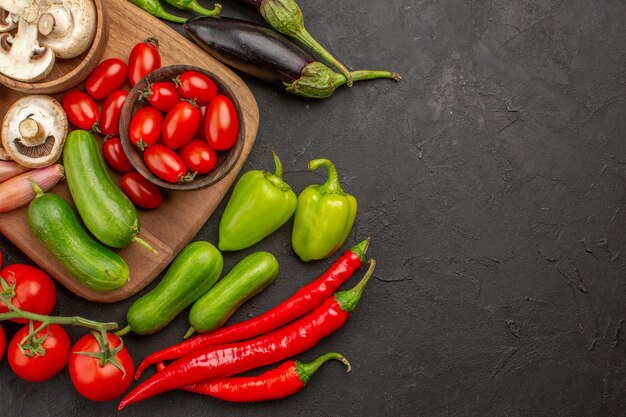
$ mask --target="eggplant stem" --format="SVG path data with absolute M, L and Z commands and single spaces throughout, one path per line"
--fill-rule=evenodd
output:
M 327 62 L 337 68 L 346 78 L 346 85 L 350 88 L 353 84 L 353 75 L 347 67 L 340 61 L 331 54 L 317 41 L 313 37 L 304 26 L 302 30 L 292 34 L 295 38 L 322 58 Z

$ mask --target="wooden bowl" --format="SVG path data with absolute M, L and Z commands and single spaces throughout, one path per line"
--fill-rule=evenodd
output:
M 51 73 L 43 79 L 32 83 L 23 82 L 15 80 L 0 74 L 0 83 L 11 89 L 25 93 L 32 94 L 51 94 L 58 93 L 73 88 L 85 80 L 92 72 L 98 64 L 106 48 L 109 32 L 108 15 L 106 11 L 105 0 L 94 0 L 96 8 L 97 18 L 97 26 L 93 44 L 89 50 L 78 57 L 70 59 L 57 59 Z
M 188 65 L 172 65 L 156 70 L 137 83 L 129 93 L 121 113 L 120 122 L 120 138 L 124 150 L 134 168 L 143 176 L 151 182 L 163 188 L 181 191 L 199 190 L 216 183 L 228 174 L 236 164 L 244 148 L 246 127 L 241 105 L 237 96 L 228 84 L 222 81 L 219 74 L 205 69 Z M 230 99 L 236 109 L 239 120 L 239 131 L 236 143 L 229 151 L 217 151 L 218 161 L 215 169 L 207 174 L 203 175 L 197 175 L 192 181 L 181 184 L 176 184 L 165 181 L 153 174 L 145 165 L 142 154 L 135 145 L 131 142 L 128 134 L 132 117 L 140 109 L 146 105 L 144 102 L 139 101 L 140 91 L 146 89 L 148 85 L 157 82 L 169 81 L 186 71 L 198 71 L 210 77 L 215 83 L 218 88 L 218 93 L 224 95 Z

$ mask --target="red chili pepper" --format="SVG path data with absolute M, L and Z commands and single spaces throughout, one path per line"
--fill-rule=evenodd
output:
M 133 389 L 118 405 L 118 410 L 123 410 L 127 405 L 141 401 L 161 393 L 184 387 L 204 381 L 230 376 L 279 361 L 306 351 L 313 347 L 322 339 L 332 334 L 343 326 L 360 299 L 367 284 L 373 274 L 376 262 L 372 259 L 368 270 L 363 279 L 351 290 L 339 292 L 308 314 L 277 330 L 250 340 L 198 350 L 177 360 Z
M 343 254 L 321 277 L 300 289 L 291 297 L 276 307 L 257 317 L 218 330 L 211 333 L 198 336 L 150 355 L 144 359 L 137 369 L 134 379 L 139 379 L 143 371 L 152 364 L 163 361 L 177 359 L 189 353 L 199 349 L 248 339 L 272 331 L 312 310 L 333 294 L 336 290 L 352 276 L 354 272 L 362 266 L 369 244 L 369 239 L 361 242 Z
M 337 353 L 328 353 L 309 363 L 303 363 L 296 361 L 286 361 L 278 367 L 256 376 L 246 377 L 233 377 L 213 380 L 192 385 L 182 388 L 183 390 L 206 395 L 226 401 L 235 402 L 255 402 L 282 399 L 295 394 L 304 388 L 314 373 L 325 363 L 330 360 L 338 360 L 345 364 L 349 373 L 351 369 L 351 365 L 344 356 Z M 162 370 L 165 366 L 161 363 L 157 365 L 157 370 Z

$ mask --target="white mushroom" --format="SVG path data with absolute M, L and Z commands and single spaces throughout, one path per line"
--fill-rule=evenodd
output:
M 41 34 L 40 43 L 54 50 L 57 58 L 74 58 L 87 51 L 93 42 L 96 30 L 96 8 L 93 0 L 74 0 L 52 1 L 48 0 L 48 6 L 39 17 L 38 28 Z
M 4 9 L 0 8 L 0 32 L 6 32 L 15 29 L 17 26 L 17 20 L 14 15 L 13 15 L 8 11 Z
M 19 81 L 32 82 L 43 78 L 48 75 L 54 65 L 55 59 L 54 52 L 50 49 L 45 47 L 41 47 L 37 39 L 38 33 L 37 25 L 34 23 L 28 23 L 24 18 L 20 17 L 18 23 L 18 32 L 13 36 L 8 33 L 0 34 L 0 73 Z
M 0 0 L 0 9 L 2 9 L 13 16 L 13 20 L 16 21 L 18 17 L 21 17 L 29 23 L 37 22 L 40 15 L 40 10 L 39 3 L 35 0 Z
M 60 104 L 52 97 L 40 95 L 31 95 L 23 98 L 15 102 L 5 115 L 1 130 L 2 142 L 4 149 L 11 157 L 15 161 L 25 166 L 34 168 L 48 166 L 56 162 L 61 154 L 67 133 L 68 125 L 67 118 Z

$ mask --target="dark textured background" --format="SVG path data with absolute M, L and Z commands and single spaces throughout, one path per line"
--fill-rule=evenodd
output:
M 361 206 L 348 244 L 372 235 L 371 255 L 379 260 L 377 273 L 356 312 L 344 329 L 299 358 L 306 361 L 330 349 L 345 353 L 355 370 L 347 375 L 337 363 L 325 366 L 301 394 L 280 402 L 237 406 L 187 393 L 173 392 L 127 409 L 126 416 L 226 416 L 230 415 L 289 416 L 622 416 L 626 405 L 625 319 L 626 228 L 626 30 L 624 1 L 483 0 L 479 1 L 344 0 L 337 2 L 300 0 L 310 31 L 352 68 L 388 68 L 402 73 L 403 82 L 379 81 L 358 84 L 325 101 L 307 101 L 285 94 L 246 77 L 262 111 L 259 138 L 245 169 L 272 167 L 269 151 L 275 149 L 286 163 L 286 178 L 298 192 L 323 175 L 305 173 L 307 160 L 327 156 L 338 165 L 345 188 L 357 196 Z M 0 363 L 1 416 L 116 416 L 116 403 L 94 404 L 75 394 L 66 371 L 48 383 L 30 384 L 14 378 L 6 362 Z M 282 264 L 278 282 L 239 310 L 234 320 L 256 315 L 276 304 L 324 270 L 330 261 L 302 264 L 290 249 L 290 224 L 250 250 L 225 256 L 227 268 L 255 249 L 273 252 Z M 96 319 L 122 322 L 132 299 L 115 305 L 93 305 L 59 289 L 58 314 L 80 314 Z M 135 360 L 179 340 L 187 327 L 185 314 L 156 336 L 124 338 Z M 215 242 L 223 203 L 196 238 Z M 7 263 L 30 261 L 1 236 L 0 243 Z M 225 15 L 255 18 L 225 0 Z M 72 331 L 74 341 L 82 331 Z

